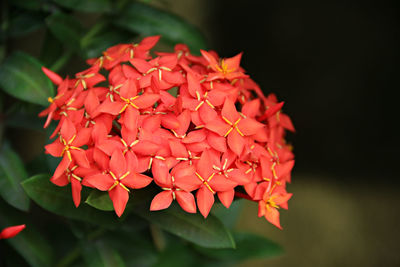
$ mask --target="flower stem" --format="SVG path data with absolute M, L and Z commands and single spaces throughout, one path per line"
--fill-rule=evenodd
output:
M 80 248 L 77 246 L 72 250 L 64 257 L 62 258 L 56 266 L 57 267 L 66 267 L 73 263 L 76 260 L 80 257 Z
M 160 252 L 164 250 L 166 245 L 165 243 L 166 243 L 164 235 L 162 231 L 158 226 L 154 224 L 150 224 L 150 230 L 153 241 L 155 246 L 157 250 L 158 251 Z
M 248 195 L 240 192 L 239 192 L 235 192 L 235 197 L 243 198 L 248 200 L 258 202 L 254 200 Z

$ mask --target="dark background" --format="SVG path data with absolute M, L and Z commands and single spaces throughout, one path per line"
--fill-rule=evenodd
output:
M 292 184 L 288 185 L 288 191 L 295 194 L 289 202 L 289 211 L 280 212 L 284 231 L 277 230 L 262 219 L 256 219 L 257 206 L 247 203 L 238 223 L 238 228 L 261 233 L 283 245 L 286 251 L 285 255 L 272 260 L 247 262 L 247 266 L 400 266 L 399 245 L 400 233 L 399 192 L 397 125 L 399 121 L 397 116 L 399 81 L 399 11 L 395 1 L 319 1 L 315 0 L 297 1 L 210 1 L 183 1 L 170 8 L 200 26 L 209 40 L 210 48 L 216 50 L 222 57 L 230 57 L 243 51 L 242 65 L 267 94 L 273 92 L 285 103 L 284 110 L 293 119 L 297 132 L 288 136 L 295 148 L 296 160 Z M 186 12 L 192 4 L 202 15 Z
M 210 9 L 210 32 L 212 47 L 225 57 L 244 51 L 242 63 L 254 80 L 258 82 L 266 93 L 275 92 L 281 100 L 285 101 L 284 110 L 292 117 L 298 132 L 288 138 L 294 143 L 297 157 L 296 172 L 329 172 L 338 178 L 350 175 L 361 181 L 375 179 L 376 175 L 383 177 L 390 176 L 389 181 L 398 183 L 393 171 L 398 159 L 395 127 L 399 121 L 395 115 L 397 100 L 393 95 L 399 88 L 398 70 L 399 50 L 398 10 L 395 6 L 395 1 L 342 1 L 307 1 L 245 1 L 215 1 L 214 7 Z

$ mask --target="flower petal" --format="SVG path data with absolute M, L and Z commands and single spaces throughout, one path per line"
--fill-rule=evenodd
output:
M 218 197 L 223 205 L 227 208 L 229 208 L 232 202 L 233 202 L 235 191 L 233 190 L 234 189 L 223 192 L 218 192 Z
M 125 190 L 120 184 L 116 186 L 110 191 L 109 190 L 109 195 L 113 203 L 114 209 L 118 217 L 120 217 L 123 213 L 124 211 L 129 198 L 129 194 L 127 190 Z
M 161 187 L 165 187 L 170 188 L 172 187 L 172 182 L 170 177 L 169 174 L 168 166 L 162 161 L 154 161 L 152 167 L 152 172 L 155 183 Z
M 161 192 L 154 197 L 152 201 L 150 206 L 150 210 L 153 211 L 162 210 L 168 208 L 171 204 L 173 200 L 172 192 L 171 190 L 167 190 L 162 192 Z
M 196 194 L 197 202 L 198 207 L 200 212 L 203 216 L 205 218 L 207 217 L 214 203 L 214 196 L 212 192 L 205 186 L 202 186 L 197 192 Z
M 150 184 L 151 183 L 153 179 L 148 176 L 141 174 L 137 173 L 133 173 L 129 175 L 124 179 L 122 180 L 124 185 L 128 186 L 129 188 L 138 189 L 143 188 Z
M 238 123 L 238 127 L 241 132 L 246 136 L 252 135 L 257 133 L 259 131 L 265 127 L 265 125 L 255 120 L 250 118 L 245 118 L 247 119 L 243 119 Z
M 138 98 L 132 101 L 133 103 L 141 109 L 147 108 L 153 106 L 155 102 L 156 102 L 160 99 L 160 95 L 158 94 L 150 94 L 147 93 L 143 94 Z
M 98 189 L 98 190 L 105 191 L 109 190 L 110 187 L 114 184 L 114 180 L 111 176 L 107 174 L 103 174 L 99 173 L 99 174 L 90 175 L 84 178 L 84 183 Z
M 223 152 L 227 151 L 226 138 L 222 136 L 220 136 L 212 132 L 209 132 L 207 136 L 207 141 L 211 147 L 221 152 Z
M 245 139 L 234 129 L 228 136 L 227 142 L 229 147 L 239 158 L 243 150 L 245 143 Z
M 74 178 L 71 178 L 71 185 L 73 201 L 76 207 L 78 207 L 80 203 L 81 199 L 81 193 L 82 187 L 81 182 Z
M 282 230 L 282 228 L 280 224 L 280 216 L 278 210 L 274 208 L 270 208 L 269 210 L 267 209 L 264 216 L 270 223 L 274 225 L 278 228 Z
M 65 146 L 62 143 L 61 145 L 60 139 L 57 138 L 54 142 L 45 146 L 45 148 L 46 152 L 54 157 L 61 157 L 61 155 L 63 151 Z
M 82 167 L 89 168 L 90 168 L 90 164 L 86 156 L 86 154 L 84 150 L 80 150 L 72 149 L 70 151 L 73 158 L 78 165 Z
M 0 232 L 0 239 L 6 239 L 11 238 L 15 236 L 19 233 L 24 229 L 26 228 L 26 225 L 24 224 L 22 225 L 20 225 L 8 227 L 4 229 Z
M 176 199 L 178 203 L 182 208 L 184 210 L 189 213 L 196 213 L 196 205 L 194 196 L 191 193 L 183 191 L 175 191 Z
M 110 169 L 110 171 L 114 173 L 117 177 L 118 178 L 125 174 L 127 170 L 127 166 L 125 157 L 122 152 L 122 151 L 117 149 L 116 151 L 115 149 L 111 157 L 109 165 Z

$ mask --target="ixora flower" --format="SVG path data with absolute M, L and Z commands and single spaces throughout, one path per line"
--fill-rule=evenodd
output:
M 26 225 L 24 224 L 22 225 L 18 225 L 5 228 L 0 232 L 0 239 L 6 239 L 11 238 L 15 236 L 21 232 L 22 230 L 26 228 Z
M 292 147 L 285 142 L 286 131 L 295 131 L 290 118 L 282 112 L 283 102 L 279 102 L 274 94 L 266 96 L 240 65 L 242 53 L 230 58 L 222 59 L 213 51 L 201 51 L 201 56 L 192 55 L 186 45 L 178 44 L 173 53 L 156 52 L 153 58 L 150 52 L 159 39 L 159 35 L 143 39 L 139 44 L 120 44 L 107 49 L 101 57 L 87 60 L 90 67 L 71 78 L 64 78 L 44 67 L 44 72 L 58 88 L 56 96 L 49 98 L 50 106 L 39 115 L 47 117 L 45 128 L 52 121 L 59 122 L 53 134 L 55 141 L 45 147 L 46 153 L 62 158 L 51 179 L 55 185 L 64 186 L 71 184 L 74 203 L 78 208 L 81 199 L 82 186 L 108 192 L 118 216 L 123 214 L 129 198 L 135 196 L 135 189 L 143 188 L 152 183 L 160 188 L 160 192 L 155 195 L 149 209 L 153 211 L 168 208 L 175 199 L 185 212 L 194 213 L 198 210 L 206 219 L 217 197 L 225 207 L 229 208 L 235 197 L 248 199 L 259 203 L 259 214 L 280 229 L 279 208 L 287 209 L 287 203 L 292 194 L 286 192 L 286 184 L 290 182 L 294 159 Z

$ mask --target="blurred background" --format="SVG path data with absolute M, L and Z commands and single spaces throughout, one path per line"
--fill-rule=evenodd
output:
M 248 262 L 242 266 L 400 266 L 399 241 L 400 214 L 398 206 L 400 195 L 398 191 L 399 176 L 395 169 L 398 163 L 397 99 L 394 94 L 399 88 L 399 10 L 396 6 L 397 1 L 319 1 L 315 0 L 297 1 L 207 1 L 170 1 L 170 8 L 201 28 L 208 38 L 211 49 L 215 49 L 221 56 L 230 57 L 243 51 L 242 65 L 266 93 L 275 92 L 285 103 L 284 110 L 293 119 L 297 132 L 288 136 L 295 148 L 296 160 L 292 183 L 287 190 L 295 194 L 289 203 L 289 211 L 281 213 L 283 231 L 274 228 L 262 219 L 255 219 L 256 206 L 248 202 L 237 226 L 241 229 L 262 233 L 283 245 L 286 251 L 284 256 L 270 260 Z
M 204 34 L 208 42 L 208 48 L 217 51 L 221 57 L 231 57 L 243 50 L 242 66 L 267 94 L 273 92 L 285 103 L 284 111 L 291 116 L 297 131 L 287 137 L 295 147 L 296 164 L 288 190 L 295 194 L 289 203 L 289 211 L 281 212 L 282 231 L 275 228 L 265 220 L 256 218 L 257 206 L 252 203 L 246 203 L 237 225 L 238 229 L 261 233 L 283 245 L 286 251 L 284 255 L 274 259 L 246 262 L 244 266 L 400 266 L 400 255 L 398 251 L 400 216 L 398 206 L 400 195 L 397 191 L 399 176 L 395 170 L 398 159 L 397 123 L 396 110 L 398 105 L 395 93 L 399 88 L 398 72 L 399 68 L 399 10 L 396 6 L 396 1 L 321 1 L 313 0 L 299 1 L 158 0 L 152 4 L 181 16 L 199 28 Z M 39 30 L 26 37 L 13 41 L 13 47 L 22 49 L 32 54 L 38 54 L 44 33 Z M 33 151 L 41 151 L 44 140 L 40 140 Z M 84 20 L 89 23 L 97 18 L 88 15 Z M 71 65 L 75 71 L 82 60 Z M 15 145 L 25 146 L 23 139 Z M 24 155 L 26 161 L 30 159 L 30 155 Z M 17 130 L 15 140 L 19 139 Z

